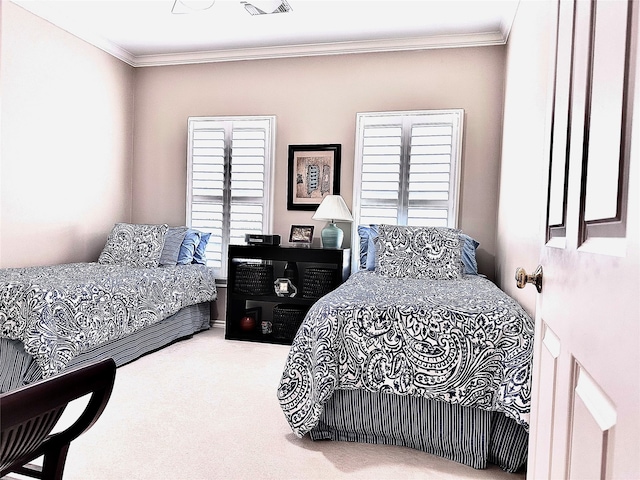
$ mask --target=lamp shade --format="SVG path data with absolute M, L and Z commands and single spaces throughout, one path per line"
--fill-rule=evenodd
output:
M 334 224 L 336 221 L 341 222 L 352 222 L 353 218 L 349 210 L 341 196 L 337 195 L 327 195 L 323 200 L 311 219 L 328 221 L 332 222 L 322 230 L 321 235 L 323 248 L 341 248 L 344 234 L 342 230 Z
M 322 220 L 334 222 L 352 222 L 353 218 L 348 208 L 340 195 L 326 195 L 312 217 L 315 220 Z

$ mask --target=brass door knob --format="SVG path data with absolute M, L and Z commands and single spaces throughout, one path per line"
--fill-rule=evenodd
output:
M 521 267 L 518 267 L 516 270 L 515 276 L 517 287 L 521 289 L 525 287 L 528 282 L 535 285 L 538 292 L 540 293 L 542 289 L 542 284 L 543 272 L 542 267 L 543 266 L 539 265 L 533 274 L 527 274 L 525 270 Z

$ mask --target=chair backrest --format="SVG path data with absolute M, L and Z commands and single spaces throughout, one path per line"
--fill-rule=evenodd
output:
M 44 461 L 41 478 L 61 478 L 67 451 L 71 442 L 94 424 L 103 412 L 110 397 L 114 384 L 116 368 L 114 360 L 110 358 L 105 360 L 65 371 L 57 375 L 0 395 L 0 425 L 1 429 L 0 448 L 0 477 L 10 472 L 20 472 L 20 467 L 43 455 Z M 72 425 L 60 432 L 51 435 L 52 430 L 62 414 L 68 403 L 88 394 L 92 394 L 83 412 Z

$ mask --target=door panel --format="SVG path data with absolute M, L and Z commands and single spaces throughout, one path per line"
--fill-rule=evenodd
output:
M 593 474 L 599 472 L 602 478 L 607 478 L 607 460 L 610 444 L 609 440 L 610 434 L 617 421 L 617 416 L 615 407 L 605 393 L 583 367 L 576 363 L 574 368 L 577 378 L 576 386 L 574 392 L 572 409 L 573 415 L 572 423 L 570 463 L 569 468 L 569 478 L 579 480 L 590 478 L 597 478 Z
M 549 195 L 548 212 L 549 237 L 564 237 L 566 224 L 566 206 L 569 130 L 572 68 L 573 62 L 573 17 L 575 2 L 572 0 L 561 2 L 558 9 L 558 17 L 556 54 L 557 58 L 555 70 L 552 127 Z
M 556 393 L 558 361 L 561 349 L 560 340 L 541 318 L 541 335 L 537 338 L 543 338 L 536 349 L 538 361 L 537 369 L 545 381 L 539 385 L 538 390 L 536 417 L 532 417 L 532 421 L 538 426 L 535 439 L 535 444 L 531 453 L 528 467 L 534 478 L 549 478 L 553 446 L 554 406 L 556 399 Z
M 626 1 L 600 1 L 595 4 L 596 9 L 592 14 L 595 18 L 593 24 L 592 70 L 590 92 L 591 99 L 589 113 L 588 151 L 586 197 L 584 213 L 585 221 L 612 219 L 618 216 L 618 204 L 620 176 L 620 162 L 610 160 L 620 158 L 621 151 L 624 95 L 626 57 L 627 27 L 626 23 L 628 6 Z M 609 28 L 615 24 L 618 28 Z

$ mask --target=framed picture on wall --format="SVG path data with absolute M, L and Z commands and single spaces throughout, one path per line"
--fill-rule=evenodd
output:
M 288 156 L 288 193 L 287 210 L 304 210 L 315 211 L 326 195 L 340 194 L 340 176 L 341 144 L 328 144 L 324 145 L 289 145 Z

